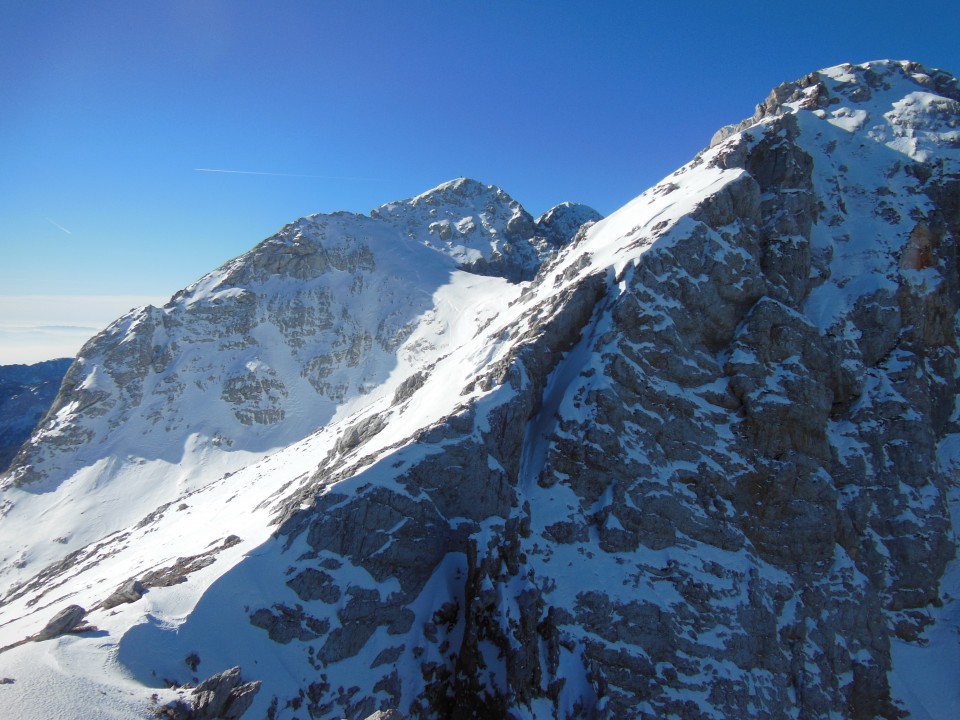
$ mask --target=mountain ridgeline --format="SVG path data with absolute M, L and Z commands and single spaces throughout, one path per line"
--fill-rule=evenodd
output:
M 362 216 L 348 213 L 306 216 L 174 296 L 164 308 L 145 307 L 117 320 L 80 350 L 49 413 L 4 474 L 0 508 L 0 672 L 17 681 L 0 688 L 0 706 L 47 718 L 95 692 L 102 717 L 366 718 L 378 712 L 415 718 L 952 718 L 959 712 L 956 540 L 960 443 L 958 312 L 960 301 L 960 87 L 952 75 L 913 63 L 884 61 L 829 68 L 776 88 L 751 118 L 721 130 L 699 156 L 607 218 L 568 202 L 535 219 L 502 190 L 463 178 Z

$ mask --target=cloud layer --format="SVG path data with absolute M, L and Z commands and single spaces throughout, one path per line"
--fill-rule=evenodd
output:
M 161 305 L 168 299 L 149 296 L 0 296 L 0 365 L 13 364 L 29 364 L 61 357 L 73 357 L 87 340 L 116 319 L 133 308 L 148 304 Z

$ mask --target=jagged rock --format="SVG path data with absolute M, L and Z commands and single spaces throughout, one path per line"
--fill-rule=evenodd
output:
M 372 416 L 346 429 L 336 445 L 336 451 L 343 453 L 356 447 L 380 431 L 386 424 L 386 420 L 380 416 Z
M 311 568 L 306 568 L 286 583 L 302 600 L 307 601 L 318 599 L 326 603 L 335 603 L 340 599 L 341 593 L 332 576 L 324 571 Z
M 543 213 L 536 221 L 535 234 L 544 238 L 549 245 L 555 248 L 560 248 L 569 243 L 585 225 L 594 223 L 602 218 L 598 212 L 588 206 L 576 203 L 564 202 Z
M 81 622 L 86 614 L 86 610 L 82 607 L 78 605 L 70 605 L 57 613 L 47 624 L 42 630 L 35 635 L 33 639 L 38 642 L 54 638 L 69 632 L 81 624 Z
M 155 587 L 167 587 L 185 582 L 187 582 L 189 574 L 213 563 L 216 559 L 216 550 L 189 557 L 178 558 L 174 565 L 149 571 L 140 580 L 141 585 L 146 588 Z
M 234 688 L 231 692 L 227 705 L 223 711 L 222 716 L 224 720 L 237 720 L 243 716 L 253 703 L 254 700 L 262 685 L 261 681 L 251 681 L 240 685 Z
M 232 692 L 240 683 L 241 671 L 240 667 L 236 666 L 215 675 L 205 680 L 192 691 L 194 709 L 194 713 L 197 718 L 215 718 L 222 715 Z
M 104 601 L 101 606 L 105 609 L 109 609 L 121 604 L 132 603 L 140 599 L 146 591 L 142 583 L 136 579 L 130 579 L 121 586 Z
M 193 705 L 191 720 L 214 720 L 220 718 L 224 720 L 234 720 L 241 717 L 249 708 L 261 686 L 261 681 L 242 682 L 240 666 L 235 666 L 205 680 L 192 691 Z

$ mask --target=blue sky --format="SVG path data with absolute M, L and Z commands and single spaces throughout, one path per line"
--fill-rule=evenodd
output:
M 720 126 L 746 118 L 775 84 L 830 65 L 884 58 L 911 59 L 960 73 L 960 5 L 934 2 L 529 2 L 500 0 L 428 2 L 248 2 L 233 0 L 66 2 L 0 0 L 0 98 L 0 319 L 0 362 L 26 361 L 24 328 L 102 325 L 143 297 L 159 301 L 303 214 L 343 209 L 362 212 L 464 175 L 501 186 L 535 215 L 564 200 L 583 201 L 608 214 L 692 157 Z M 59 296 L 74 312 L 89 296 L 120 296 L 116 311 L 103 309 L 85 321 L 56 316 L 55 299 L 41 324 L 22 296 Z M 236 170 L 259 174 L 204 172 L 199 169 Z

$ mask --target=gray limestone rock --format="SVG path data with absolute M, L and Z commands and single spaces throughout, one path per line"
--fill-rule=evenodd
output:
M 146 591 L 142 583 L 136 579 L 130 579 L 122 585 L 104 601 L 101 605 L 104 609 L 109 609 L 121 604 L 133 603 L 140 599 Z
M 228 702 L 222 713 L 223 720 L 239 720 L 251 706 L 262 685 L 261 681 L 251 681 L 239 685 L 232 690 L 229 697 Z
M 86 614 L 86 610 L 82 607 L 78 605 L 70 605 L 60 611 L 46 624 L 44 628 L 35 635 L 33 639 L 38 642 L 54 638 L 69 632 L 81 624 L 81 622 Z
M 235 720 L 243 716 L 252 703 L 261 686 L 260 680 L 244 683 L 241 679 L 241 670 L 238 665 L 205 680 L 192 691 L 193 704 L 191 720 Z
M 287 644 L 294 640 L 306 641 L 315 639 L 326 634 L 329 629 L 329 622 L 326 618 L 318 619 L 306 613 L 301 605 L 291 607 L 278 603 L 270 609 L 261 608 L 250 614 L 250 623 L 255 626 L 266 630 L 271 640 L 281 644 Z
M 329 573 L 313 568 L 307 567 L 286 583 L 303 601 L 320 600 L 326 603 L 335 603 L 340 599 L 341 593 L 333 578 Z
M 535 234 L 544 238 L 549 245 L 559 248 L 564 246 L 571 242 L 584 225 L 594 223 L 602 218 L 598 212 L 586 205 L 575 203 L 565 202 L 554 207 L 541 215 L 536 221 Z

